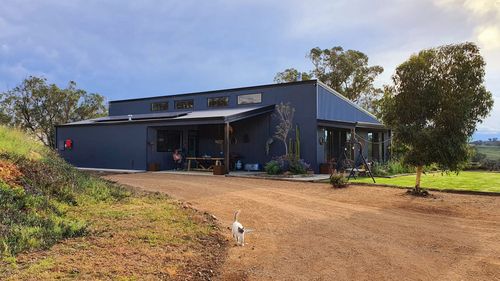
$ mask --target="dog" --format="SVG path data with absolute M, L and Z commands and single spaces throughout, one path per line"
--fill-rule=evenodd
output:
M 238 246 L 244 246 L 245 240 L 245 233 L 246 231 L 242 224 L 238 221 L 238 217 L 240 212 L 240 210 L 239 210 L 234 213 L 234 220 L 232 226 L 232 234 L 234 239 L 235 239 Z

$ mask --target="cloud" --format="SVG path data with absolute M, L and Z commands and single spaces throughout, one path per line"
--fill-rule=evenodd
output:
M 491 25 L 487 26 L 482 26 L 477 29 L 477 35 L 476 35 L 478 42 L 486 51 L 495 50 L 496 50 L 500 48 L 500 27 L 496 25 Z
M 386 70 L 376 83 L 387 83 L 396 66 L 421 49 L 440 45 L 466 41 L 477 41 L 487 62 L 486 77 L 487 88 L 499 98 L 500 56 L 500 4 L 494 0 L 437 0 L 405 1 L 383 0 L 378 1 L 346 0 L 276 1 L 254 0 L 233 1 L 227 0 L 199 1 L 150 0 L 138 1 L 112 0 L 108 1 L 90 0 L 61 1 L 57 0 L 21 0 L 2 2 L 0 13 L 0 91 L 16 85 L 27 75 L 44 75 L 52 82 L 64 85 L 70 80 L 76 80 L 81 88 L 106 95 L 110 99 L 114 99 L 240 86 L 272 82 L 275 73 L 289 67 L 307 70 L 312 67 L 305 56 L 309 49 L 318 46 L 324 48 L 340 45 L 347 49 L 361 50 L 370 57 L 370 63 L 382 65 Z M 500 130 L 499 114 L 500 102 L 497 98 L 494 114 L 481 125 L 482 130 Z

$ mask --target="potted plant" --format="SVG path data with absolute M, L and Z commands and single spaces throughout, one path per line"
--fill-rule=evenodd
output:
M 216 175 L 225 175 L 225 165 L 222 165 L 220 161 L 217 161 L 213 168 L 213 174 Z

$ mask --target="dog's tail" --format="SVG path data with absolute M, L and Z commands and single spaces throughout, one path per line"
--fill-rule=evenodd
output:
M 234 221 L 237 221 L 238 219 L 238 215 L 239 217 L 240 210 L 237 210 L 234 214 Z

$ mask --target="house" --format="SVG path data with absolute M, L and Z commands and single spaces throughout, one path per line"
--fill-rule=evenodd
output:
M 263 165 L 274 157 L 284 155 L 284 145 L 273 138 L 277 121 L 273 114 L 276 104 L 288 103 L 295 108 L 294 124 L 300 128 L 301 156 L 318 173 L 320 164 L 326 163 L 333 158 L 339 158 L 344 152 L 344 143 L 354 135 L 364 146 L 364 154 L 369 160 L 384 161 L 388 159 L 388 143 L 390 131 L 379 122 L 376 117 L 347 99 L 318 80 L 309 80 L 279 84 L 274 84 L 192 93 L 132 99 L 111 101 L 109 105 L 109 116 L 56 126 L 56 138 L 59 151 L 63 158 L 77 167 L 144 170 L 154 163 L 162 170 L 172 169 L 173 165 L 172 154 L 175 149 L 181 149 L 184 155 L 192 157 L 208 156 L 224 158 L 227 169 L 234 169 L 234 161 Z

